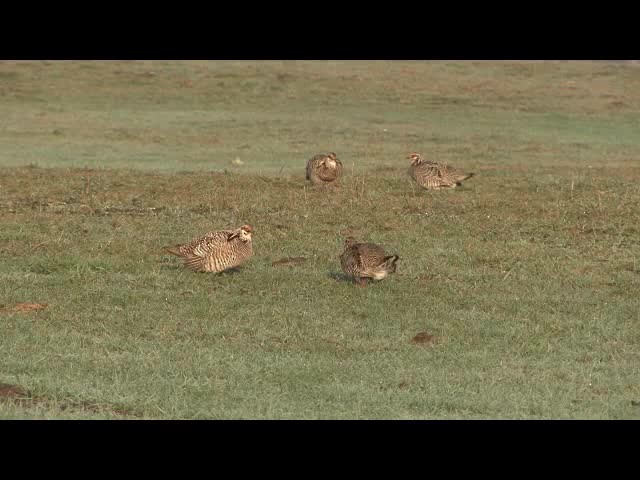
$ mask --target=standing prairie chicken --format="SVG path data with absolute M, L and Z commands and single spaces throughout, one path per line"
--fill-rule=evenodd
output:
M 236 267 L 247 260 L 253 255 L 252 242 L 253 226 L 246 224 L 235 230 L 227 230 L 211 232 L 188 243 L 163 248 L 168 252 L 183 259 L 185 266 L 195 271 L 216 273 Z
M 381 280 L 391 273 L 396 272 L 396 263 L 399 258 L 399 255 L 387 255 L 382 247 L 372 243 L 359 243 L 352 237 L 348 237 L 345 241 L 344 250 L 340 257 L 342 268 L 344 273 L 351 277 L 361 286 L 366 285 L 368 279 Z
M 422 155 L 418 153 L 412 153 L 407 156 L 411 161 L 411 165 L 409 169 L 409 174 L 422 188 L 437 190 L 441 189 L 454 188 L 461 185 L 461 182 L 473 176 L 475 173 L 467 173 L 460 169 L 456 168 L 429 160 L 424 160 Z
M 330 152 L 327 154 L 322 154 L 316 155 L 309 159 L 306 166 L 306 180 L 310 180 L 315 185 L 327 185 L 336 182 L 342 174 L 343 170 L 342 162 L 338 159 L 335 153 Z

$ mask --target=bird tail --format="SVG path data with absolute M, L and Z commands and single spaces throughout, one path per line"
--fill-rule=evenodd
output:
M 397 255 L 386 256 L 382 267 L 390 273 L 394 273 L 396 270 L 396 263 L 400 257 Z
M 476 174 L 474 173 L 470 173 L 466 174 L 462 174 L 457 176 L 456 179 L 456 183 L 459 183 L 468 179 L 474 176 Z
M 181 252 L 180 251 L 180 247 L 183 245 L 177 245 L 173 246 L 166 246 L 162 249 L 169 253 L 178 256 L 182 256 Z

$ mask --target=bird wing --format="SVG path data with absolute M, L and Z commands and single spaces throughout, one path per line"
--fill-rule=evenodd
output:
M 308 165 L 307 163 L 308 168 L 314 169 L 314 170 L 320 167 L 323 161 L 326 157 L 325 155 L 320 154 L 313 156 L 310 160 L 309 158 Z
M 237 235 L 237 231 L 223 230 L 209 233 L 192 241 L 189 245 L 189 249 L 183 254 L 183 258 L 185 266 L 195 271 L 203 270 L 205 259 L 214 252 L 225 247 L 232 238 Z
M 224 230 L 226 231 L 220 231 L 212 232 L 194 239 L 188 243 L 180 246 L 181 255 L 185 257 L 196 256 L 201 257 L 206 255 L 227 243 L 229 238 L 234 232 Z
M 383 249 L 377 245 L 369 243 L 356 244 L 355 248 L 357 261 L 360 268 L 364 268 L 381 265 L 385 260 L 385 253 Z
M 322 168 L 322 163 L 327 156 L 320 154 L 314 156 L 308 160 L 306 168 L 306 179 L 310 181 L 312 173 L 317 175 L 319 169 Z
M 194 271 L 199 271 L 204 269 L 204 257 L 195 255 L 186 255 L 183 260 L 186 267 Z
M 437 179 L 440 185 L 450 186 L 455 183 L 451 178 L 449 171 L 449 167 L 445 165 L 437 164 L 433 163 L 427 167 L 427 176 Z

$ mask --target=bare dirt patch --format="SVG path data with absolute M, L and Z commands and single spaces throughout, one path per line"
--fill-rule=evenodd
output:
M 414 344 L 429 345 L 434 343 L 434 335 L 430 334 L 427 332 L 420 332 L 414 336 L 410 342 Z
M 0 383 L 0 402 L 7 400 L 16 401 L 20 401 L 24 399 L 29 399 L 30 395 L 26 390 L 21 387 L 17 385 L 12 385 L 8 384 Z
M 27 303 L 18 303 L 11 307 L 7 307 L 3 305 L 0 305 L 0 312 L 18 313 L 23 313 L 45 309 L 49 304 Z

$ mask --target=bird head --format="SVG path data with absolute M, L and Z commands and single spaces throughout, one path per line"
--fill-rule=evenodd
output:
M 252 240 L 253 227 L 249 224 L 245 224 L 235 231 L 233 235 L 229 239 L 237 237 L 244 242 L 248 242 Z
M 406 158 L 411 159 L 411 165 L 415 165 L 414 166 L 418 165 L 423 162 L 423 158 L 421 154 L 417 153 L 409 153 Z
M 338 162 L 337 155 L 333 152 L 329 152 L 326 156 L 324 162 L 325 166 L 326 166 L 330 168 L 336 168 L 336 166 Z
M 345 245 L 344 243 L 345 249 L 346 249 L 350 248 L 356 244 L 357 242 L 357 241 L 354 237 L 350 236 L 345 239 Z
M 253 229 L 252 225 L 248 224 L 244 224 L 240 229 L 241 230 L 240 237 L 243 241 L 251 241 L 252 239 Z

